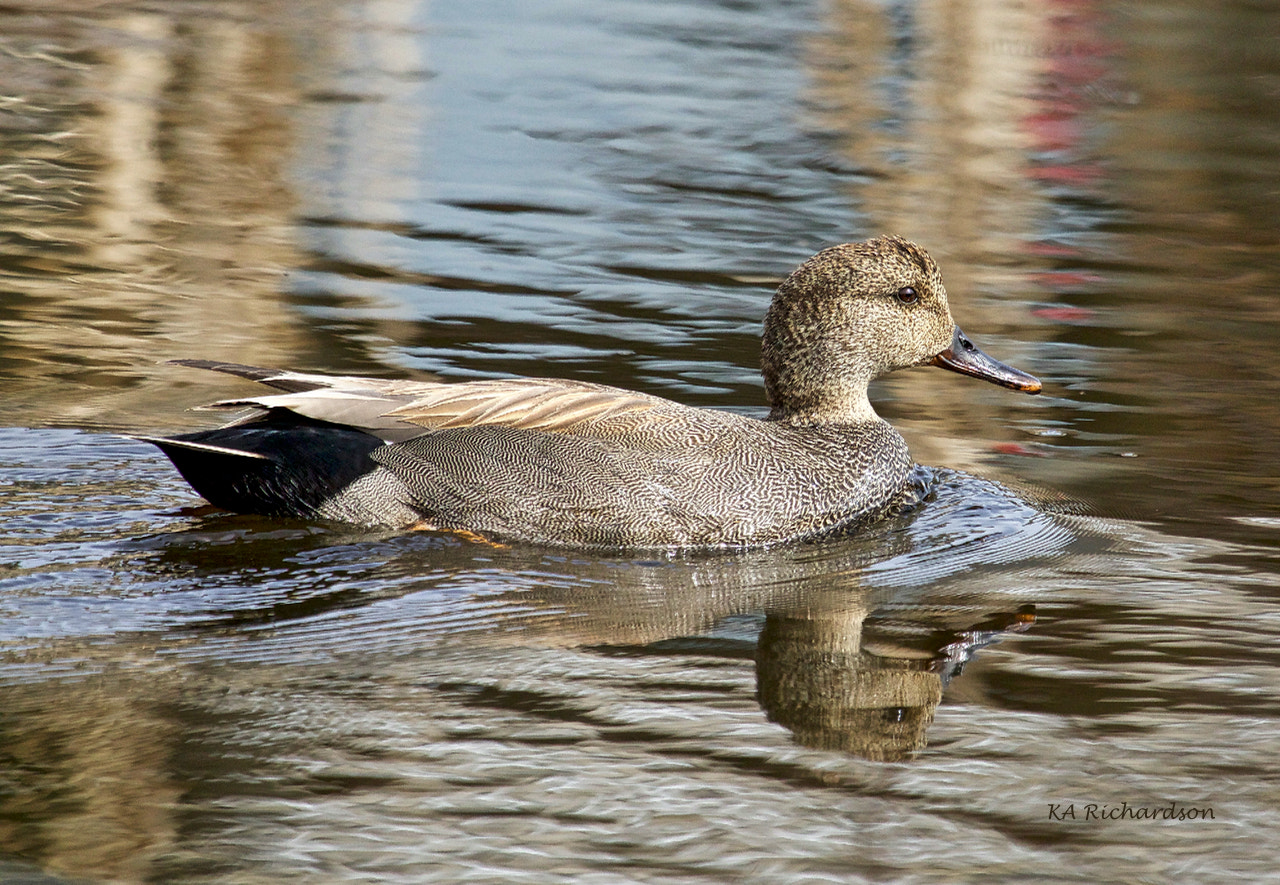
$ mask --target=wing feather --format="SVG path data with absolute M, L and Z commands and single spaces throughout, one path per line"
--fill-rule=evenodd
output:
M 491 425 L 556 432 L 581 430 L 621 416 L 629 416 L 629 423 L 652 417 L 639 414 L 675 404 L 659 398 L 588 382 L 536 378 L 448 383 L 320 375 L 201 360 L 175 360 L 175 364 L 228 373 L 253 380 L 286 392 L 223 400 L 200 408 L 217 410 L 284 409 L 307 418 L 355 427 L 373 433 L 390 442 L 403 441 L 430 430 Z M 233 423 L 254 420 L 254 415 Z
M 622 414 L 652 410 L 663 401 L 653 397 L 603 386 L 578 382 L 544 379 L 517 379 L 506 381 L 485 381 L 437 385 L 435 389 L 387 413 L 389 417 L 394 417 L 427 428 L 463 427 L 482 425 L 498 425 L 548 431 L 566 431 Z

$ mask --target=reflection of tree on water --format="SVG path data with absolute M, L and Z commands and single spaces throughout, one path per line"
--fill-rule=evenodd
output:
M 947 626 L 944 613 L 923 608 L 882 617 L 848 601 L 848 594 L 824 593 L 805 608 L 769 613 L 759 637 L 756 661 L 759 701 L 770 719 L 790 729 L 799 743 L 816 748 L 844 751 L 875 760 L 892 761 L 909 757 L 925 746 L 926 733 L 945 688 L 977 648 L 996 640 L 1003 631 L 1027 629 L 1035 619 L 1030 606 L 984 618 L 976 611 L 966 613 L 973 624 L 965 628 Z

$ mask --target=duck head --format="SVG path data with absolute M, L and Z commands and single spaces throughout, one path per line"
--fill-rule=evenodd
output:
M 987 356 L 966 337 L 951 317 L 945 289 L 937 264 L 921 247 L 898 237 L 887 236 L 828 248 L 802 264 L 778 288 L 765 321 L 762 348 L 762 369 L 773 420 L 784 420 L 794 424 L 853 423 L 877 419 L 867 397 L 867 387 L 874 378 L 896 369 L 930 364 L 1029 393 L 1038 393 L 1042 387 L 1036 378 Z

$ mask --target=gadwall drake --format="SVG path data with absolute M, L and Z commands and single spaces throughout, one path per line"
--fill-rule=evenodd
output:
M 572 380 L 522 379 L 442 383 L 311 374 L 197 360 L 175 362 L 256 380 L 282 392 L 216 403 L 210 408 L 254 410 L 224 427 L 165 438 L 142 437 L 160 447 L 192 486 L 212 504 L 232 511 L 455 531 L 490 538 L 582 547 L 677 548 L 761 546 L 848 532 L 893 510 L 908 492 L 913 465 L 903 437 L 875 413 L 867 397 L 868 382 L 895 369 L 932 364 L 1032 394 L 1040 390 L 1039 380 L 984 355 L 953 323 L 938 267 L 922 248 L 895 236 L 827 248 L 801 265 L 777 289 L 763 327 L 762 372 L 771 411 L 766 419 L 686 406 L 651 395 Z

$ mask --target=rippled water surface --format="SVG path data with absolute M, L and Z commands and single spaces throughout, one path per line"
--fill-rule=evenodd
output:
M 0 23 L 0 882 L 140 882 L 1257 882 L 1274 875 L 1280 739 L 1280 416 L 1274 343 L 1280 336 L 1280 43 L 1280 12 L 1260 3 L 946 2 L 340 2 L 154 2 L 6 4 Z M 549 375 L 612 383 L 696 404 L 763 414 L 757 334 L 776 281 L 822 246 L 888 231 L 921 241 L 941 262 L 957 319 L 979 344 L 1046 381 L 1037 399 L 922 368 L 877 383 L 872 398 L 929 468 L 928 502 L 855 538 L 764 552 L 646 558 L 488 545 L 457 537 L 228 516 L 203 506 L 156 450 L 122 436 L 210 425 L 192 406 L 247 388 L 159 361 L 196 356 L 346 373 L 461 378 Z

